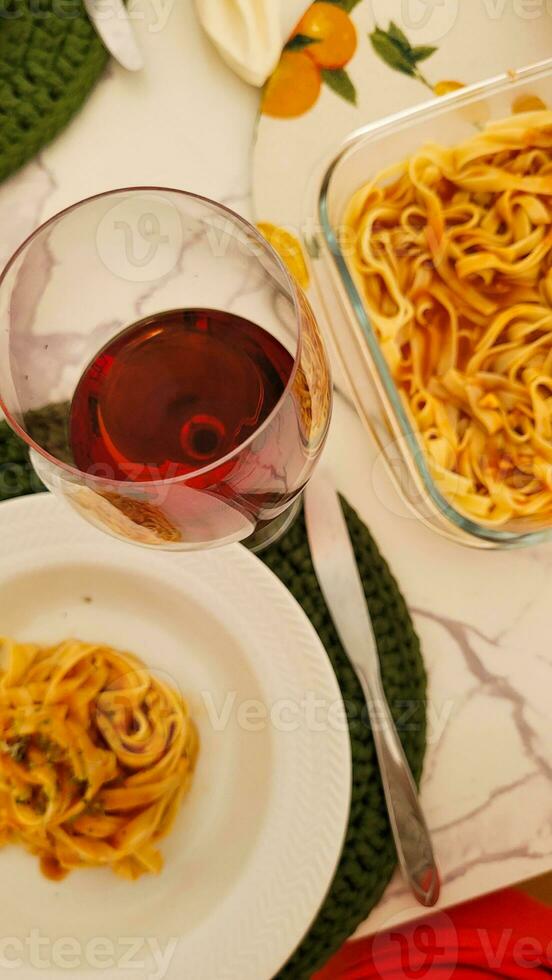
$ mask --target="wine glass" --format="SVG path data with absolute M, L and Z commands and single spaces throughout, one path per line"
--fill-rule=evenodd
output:
M 180 190 L 141 187 L 109 191 L 73 205 L 44 223 L 17 250 L 0 277 L 0 403 L 11 426 L 29 445 L 32 463 L 41 480 L 94 525 L 121 538 L 151 547 L 186 550 L 242 541 L 256 551 L 274 541 L 293 520 L 304 487 L 323 447 L 331 415 L 331 384 L 326 351 L 308 301 L 278 256 L 255 228 L 223 205 Z

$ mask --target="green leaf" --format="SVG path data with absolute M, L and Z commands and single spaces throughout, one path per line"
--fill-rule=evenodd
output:
M 395 41 L 400 48 L 407 54 L 412 50 L 410 42 L 402 30 L 391 20 L 387 33 L 390 38 Z
M 315 0 L 315 2 L 327 2 L 332 3 L 337 6 L 344 10 L 345 12 L 350 13 L 356 6 L 361 0 Z
M 305 246 L 309 256 L 314 259 L 318 259 L 320 255 L 320 245 L 318 239 L 314 236 L 306 236 L 304 240 Z
M 411 58 L 416 62 L 422 61 L 430 57 L 437 49 L 436 47 L 432 46 L 422 46 L 418 47 L 411 48 Z
M 287 43 L 284 48 L 285 51 L 301 50 L 314 44 L 320 43 L 320 39 L 301 34 L 295 34 Z
M 355 88 L 347 72 L 343 69 L 324 69 L 322 72 L 322 79 L 329 87 L 345 100 L 355 105 L 357 104 L 357 97 Z
M 399 43 L 378 27 L 368 36 L 377 55 L 392 68 L 403 73 L 411 76 L 415 76 L 415 65 L 404 52 Z

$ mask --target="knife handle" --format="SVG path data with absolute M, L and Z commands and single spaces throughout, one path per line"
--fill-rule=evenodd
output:
M 357 665 L 356 670 L 367 702 L 391 826 L 400 866 L 417 900 L 425 907 L 433 907 L 439 898 L 440 888 L 440 879 L 427 826 L 418 797 L 416 786 L 393 720 L 383 689 L 381 680 L 369 682 L 362 669 Z

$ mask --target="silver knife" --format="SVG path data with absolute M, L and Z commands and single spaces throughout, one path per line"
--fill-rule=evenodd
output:
M 122 0 L 84 0 L 85 5 L 88 15 L 105 46 L 115 59 L 126 69 L 132 71 L 140 70 L 144 65 L 142 53 L 138 45 L 128 12 Z
M 376 643 L 369 612 L 350 537 L 337 492 L 328 478 L 318 471 L 305 490 L 305 515 L 311 554 L 318 581 L 340 638 L 359 679 L 368 707 L 391 826 L 401 869 L 417 900 L 427 908 L 436 904 L 440 892 L 440 880 L 429 833 L 417 794 L 416 786 L 399 738 L 384 692 Z

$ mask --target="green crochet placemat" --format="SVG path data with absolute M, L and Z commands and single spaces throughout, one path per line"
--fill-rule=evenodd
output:
M 278 975 L 278 980 L 306 980 L 319 969 L 351 934 L 379 900 L 397 864 L 366 707 L 358 681 L 339 641 L 316 579 L 307 542 L 304 522 L 301 516 L 281 540 L 262 555 L 265 562 L 294 595 L 317 630 L 329 655 L 338 679 L 347 711 L 352 749 L 353 779 L 351 812 L 343 852 L 328 895 L 312 927 L 298 949 Z M 426 715 L 425 711 L 426 677 L 418 640 L 404 600 L 390 571 L 368 530 L 350 506 L 342 501 L 372 618 L 380 656 L 384 686 L 402 741 L 416 780 L 420 779 L 425 748 Z M 29 465 L 25 448 L 5 424 L 0 423 L 0 500 L 44 489 Z
M 79 108 L 104 68 L 108 55 L 86 14 L 81 0 L 0 0 L 0 180 L 4 179 L 32 157 L 62 129 Z
M 306 938 L 278 976 L 278 980 L 304 980 L 321 967 L 354 931 L 380 899 L 395 869 L 396 858 L 366 706 L 359 683 L 340 642 L 316 579 L 308 545 L 302 514 L 282 540 L 261 556 L 299 602 L 316 629 L 327 651 L 337 676 L 347 711 L 352 750 L 353 778 L 351 812 L 343 852 L 327 898 Z M 371 614 L 379 652 L 384 686 L 408 759 L 417 782 L 421 776 L 426 740 L 426 677 L 418 639 L 407 608 L 396 582 L 369 531 L 352 508 L 341 499 Z

